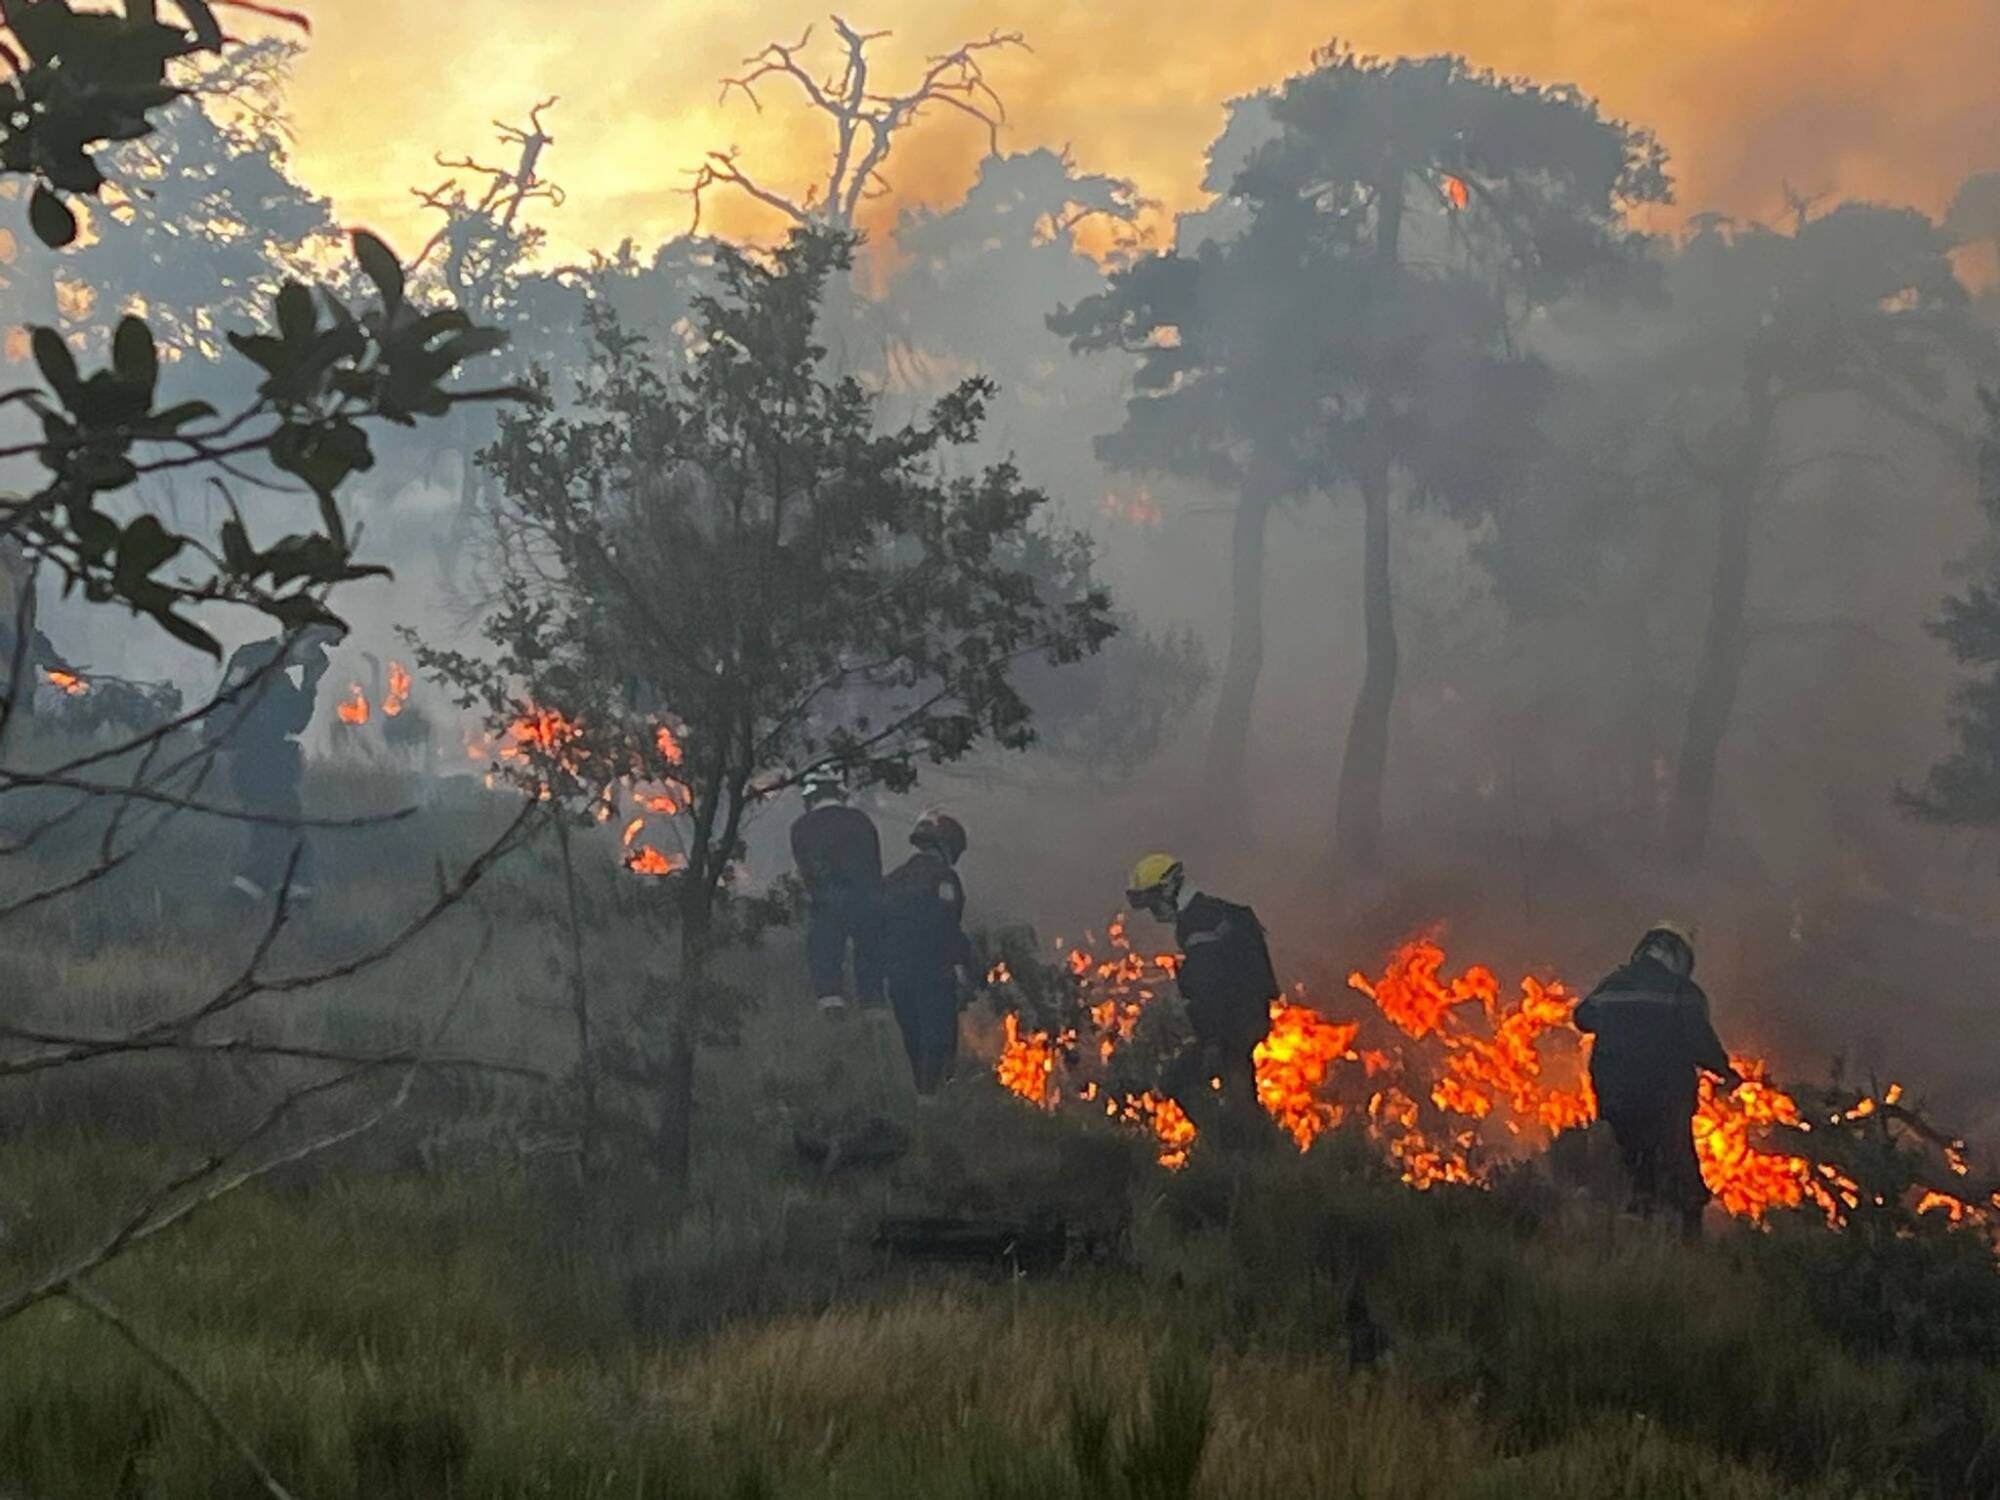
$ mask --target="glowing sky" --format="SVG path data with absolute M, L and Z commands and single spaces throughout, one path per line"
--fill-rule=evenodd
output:
M 884 77 L 900 79 L 900 64 L 996 28 L 1020 30 L 1035 50 L 996 58 L 988 71 L 1012 112 L 1006 147 L 1071 146 L 1081 167 L 1127 175 L 1171 209 L 1197 202 L 1202 150 L 1219 125 L 1222 101 L 1296 71 L 1333 34 L 1373 53 L 1459 51 L 1481 66 L 1584 86 L 1615 113 L 1653 128 L 1672 150 L 1682 207 L 1777 215 L 1784 181 L 1808 192 L 1905 200 L 1935 212 L 1971 171 L 2000 166 L 2000 0 L 1393 0 L 1225 5 L 1206 0 L 994 0 L 984 4 L 857 0 L 850 21 L 896 31 L 883 54 Z M 568 206 L 548 217 L 556 252 L 567 257 L 632 236 L 645 243 L 686 228 L 685 172 L 708 147 L 735 144 L 767 180 L 795 188 L 824 156 L 824 139 L 776 85 L 761 117 L 739 98 L 719 104 L 716 81 L 768 38 L 791 39 L 825 12 L 799 0 L 593 0 L 325 0 L 311 7 L 317 30 L 296 77 L 297 168 L 351 222 L 369 222 L 405 245 L 422 239 L 407 187 L 440 179 L 433 151 L 493 156 L 491 119 L 520 117 L 539 96 L 560 95 L 546 171 L 569 191 Z M 961 188 L 985 142 L 979 128 L 942 114 L 910 137 L 891 170 L 901 198 L 946 199 Z M 750 227 L 740 210 L 723 227 Z

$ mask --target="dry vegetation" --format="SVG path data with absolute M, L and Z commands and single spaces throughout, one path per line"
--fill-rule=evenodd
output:
M 585 1196 L 572 1178 L 559 1090 L 464 1071 L 426 1075 L 408 1108 L 342 1153 L 247 1189 L 104 1272 L 101 1292 L 190 1376 L 299 1497 L 1007 1496 L 1972 1495 L 2000 1487 L 2000 1282 L 1969 1241 L 1874 1246 L 1792 1225 L 1685 1249 L 1617 1220 L 1536 1171 L 1489 1193 L 1409 1193 L 1338 1138 L 1304 1158 L 1211 1155 L 1175 1177 L 1158 1172 L 1140 1141 L 1021 1110 L 972 1067 L 938 1113 L 917 1118 L 894 1075 L 889 1107 L 915 1131 L 916 1148 L 892 1167 L 823 1177 L 793 1159 L 793 1128 L 882 1098 L 882 1039 L 773 999 L 703 1074 L 698 1200 L 675 1225 L 637 1165 Z M 0 1267 L 9 1283 L 99 1236 L 169 1167 L 208 1147 L 305 1064 L 121 1058 L 7 1088 L 0 1166 Z M 251 1496 L 261 1483 L 180 1391 L 85 1311 L 55 1301 L 0 1329 L 0 1485 L 32 1499 Z M 491 933 L 449 1050 L 563 1070 L 566 1032 L 552 871 L 527 854 L 479 891 L 471 911 L 372 979 L 264 1023 L 351 1050 L 423 1034 Z M 6 959 L 11 994 L 60 995 L 70 1025 L 138 1020 L 229 969 L 235 923 L 209 911 L 217 850 L 191 838 L 109 883 Z M 432 853 L 471 843 L 487 814 L 445 801 L 397 828 L 323 846 L 329 896 L 289 938 L 308 959 L 364 938 L 424 887 Z M 872 1248 L 884 1212 L 980 1213 L 1021 1218 L 1059 1213 L 1089 1248 L 1059 1271 L 918 1267 Z M 632 999 L 650 960 L 643 928 L 594 934 L 593 984 L 608 1011 Z M 314 787 L 321 807 L 381 804 L 381 780 L 324 773 Z M 782 938 L 738 975 L 781 997 L 794 957 Z

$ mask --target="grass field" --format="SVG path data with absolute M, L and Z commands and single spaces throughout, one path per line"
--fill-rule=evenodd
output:
M 795 954 L 782 940 L 738 966 L 738 982 L 768 997 L 701 1074 L 696 1193 L 677 1222 L 637 1161 L 585 1192 L 563 1148 L 564 1094 L 475 1075 L 424 1078 L 407 1107 L 355 1144 L 247 1188 L 98 1274 L 93 1286 L 187 1373 L 297 1497 L 1033 1497 L 1971 1496 L 2000 1494 L 2000 1276 L 1969 1237 L 1876 1242 L 1792 1223 L 1685 1247 L 1622 1219 L 1538 1168 L 1485 1191 L 1409 1192 L 1343 1136 L 1309 1153 L 1207 1151 L 1173 1175 L 1121 1130 L 1035 1114 L 1002 1095 L 970 1060 L 939 1109 L 917 1113 L 882 1038 L 861 1022 L 829 1027 L 793 999 Z M 0 1087 L 0 1286 L 103 1237 L 157 1181 L 236 1128 L 305 1069 L 236 1059 L 120 1059 Z M 257 1496 L 261 1482 L 187 1395 L 90 1312 L 53 1301 L 0 1328 L 0 1494 L 31 1500 Z M 528 853 L 408 954 L 322 996 L 258 1004 L 264 1032 L 359 1049 L 422 1038 L 482 954 L 447 1040 L 454 1050 L 566 1069 L 570 1046 L 551 865 Z M 190 834 L 47 917 L 0 962 L 14 1014 L 81 1027 L 127 1025 L 228 979 L 255 933 L 219 902 L 215 840 Z M 286 963 L 319 963 L 386 929 L 494 816 L 469 804 L 321 846 L 325 899 L 283 942 Z M 1055 1269 L 922 1265 L 874 1247 L 884 1214 L 1060 1215 L 1083 1249 Z M 592 991 L 609 1024 L 644 991 L 662 948 L 606 879 L 592 884 Z M 889 1166 L 823 1175 L 793 1152 L 795 1128 L 859 1109 L 884 1109 L 912 1133 L 913 1149 Z M 316 787 L 325 808 L 380 802 L 381 784 L 353 776 Z

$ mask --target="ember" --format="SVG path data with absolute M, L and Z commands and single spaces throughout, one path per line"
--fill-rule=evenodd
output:
M 86 695 L 90 690 L 89 682 L 79 674 L 61 669 L 44 669 L 45 680 L 51 685 L 59 689 L 65 694 L 72 697 Z

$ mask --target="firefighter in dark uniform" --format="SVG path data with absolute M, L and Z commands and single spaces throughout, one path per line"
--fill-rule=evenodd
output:
M 34 564 L 16 538 L 0 539 L 0 695 L 17 686 L 20 690 L 12 710 L 24 717 L 33 713 L 37 687 L 52 674 L 75 671 L 55 650 L 48 638 L 36 625 L 38 605 Z M 12 677 L 17 649 L 21 656 L 20 682 L 15 683 Z
M 1172 1062 L 1162 1079 L 1164 1090 L 1197 1120 L 1215 1092 L 1214 1080 L 1220 1080 L 1221 1101 L 1235 1120 L 1254 1117 L 1256 1101 L 1254 1050 L 1270 1029 L 1270 1007 L 1280 994 L 1262 925 L 1250 908 L 1197 892 L 1187 893 L 1183 863 L 1168 854 L 1152 854 L 1137 862 L 1126 895 L 1130 905 L 1173 927 L 1182 958 L 1176 977 L 1193 1033 L 1192 1043 Z
M 1741 1081 L 1711 1023 L 1707 996 L 1692 979 L 1695 957 L 1690 935 L 1664 922 L 1643 935 L 1629 962 L 1610 974 L 1576 1009 L 1572 1018 L 1579 1029 L 1594 1036 L 1589 1070 L 1600 1114 L 1612 1131 L 1632 1187 L 1631 1209 L 1648 1217 L 1660 1212 L 1674 1216 L 1685 1234 L 1697 1235 L 1709 1193 L 1701 1175 L 1693 1141 L 1692 1122 L 1698 1106 L 1699 1073 L 1711 1073 L 1733 1088 Z
M 884 1004 L 880 955 L 880 906 L 884 876 L 879 834 L 868 814 L 850 804 L 839 772 L 815 772 L 804 780 L 806 811 L 790 828 L 790 842 L 795 864 L 807 897 L 807 963 L 814 995 L 823 1014 L 837 1018 L 847 1006 L 845 975 L 850 948 L 853 956 L 854 997 L 859 1005 L 870 1010 Z
M 882 906 L 884 964 L 889 998 L 902 1037 L 920 1100 L 931 1098 L 951 1074 L 957 1056 L 959 996 L 971 988 L 974 954 L 962 924 L 966 894 L 955 867 L 967 847 L 967 833 L 957 818 L 929 811 L 916 824 L 909 838 L 915 853 L 884 880 Z
M 209 742 L 225 752 L 227 772 L 237 800 L 245 810 L 278 819 L 295 820 L 301 816 L 302 750 L 298 737 L 311 725 L 319 683 L 329 667 L 328 650 L 342 635 L 331 626 L 315 625 L 289 636 L 253 642 L 236 650 L 226 667 L 220 699 L 204 724 Z M 301 835 L 297 827 L 278 822 L 249 824 L 244 863 L 231 888 L 248 901 L 263 901 L 275 895 Z M 294 902 L 312 898 L 309 845 L 303 846 L 289 894 Z

